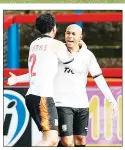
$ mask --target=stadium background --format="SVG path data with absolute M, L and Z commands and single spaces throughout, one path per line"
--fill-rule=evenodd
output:
M 122 11 L 85 11 L 78 10 L 80 11 L 63 11 L 59 11 L 51 11 L 55 14 L 57 21 L 57 33 L 56 38 L 64 42 L 64 33 L 67 26 L 72 23 L 77 23 L 82 26 L 83 30 L 83 39 L 89 48 L 95 55 L 103 71 L 103 73 L 114 95 L 118 102 L 119 111 L 118 114 L 118 118 L 111 122 L 110 116 L 107 116 L 108 113 L 111 113 L 110 106 L 107 101 L 98 89 L 93 81 L 89 75 L 88 80 L 87 90 L 90 100 L 90 114 L 89 133 L 87 139 L 87 146 L 122 146 Z M 4 73 L 4 146 L 30 146 L 34 145 L 41 136 L 32 120 L 28 114 L 23 101 L 28 87 L 28 83 L 18 84 L 13 87 L 8 87 L 6 80 L 9 75 L 10 70 L 17 74 L 22 74 L 27 72 L 27 60 L 29 48 L 30 43 L 37 37 L 40 35 L 35 29 L 33 24 L 35 20 L 36 16 L 45 11 L 33 11 L 29 10 L 21 11 L 11 11 L 7 10 L 9 11 L 4 11 Z M 20 100 L 24 106 L 22 109 L 18 108 L 18 97 L 17 93 L 23 96 Z M 23 120 L 23 118 L 29 118 L 28 121 Z M 25 115 L 21 117 L 21 113 Z M 18 121 L 22 119 L 22 123 Z M 13 94 L 13 91 L 18 92 Z M 8 97 L 7 93 L 11 94 Z

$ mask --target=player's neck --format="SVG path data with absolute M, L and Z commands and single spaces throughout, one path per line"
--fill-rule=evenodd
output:
M 47 34 L 43 34 L 49 37 L 54 38 L 54 35 L 50 33 L 45 33 Z
M 73 47 L 68 47 L 68 49 L 71 53 L 75 52 L 79 52 L 80 49 L 78 45 L 77 45 Z

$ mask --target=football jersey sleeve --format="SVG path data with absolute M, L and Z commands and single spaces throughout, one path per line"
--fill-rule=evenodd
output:
M 102 73 L 102 71 L 93 53 L 91 56 L 91 58 L 89 66 L 89 71 L 92 76 L 93 77 Z
M 62 63 L 66 63 L 67 64 L 73 61 L 75 59 L 73 57 L 69 56 L 67 52 L 67 48 L 64 43 L 59 41 L 59 43 L 58 41 L 54 47 L 55 52 L 58 57 L 58 58 Z
M 72 56 L 68 54 L 67 49 L 67 48 L 64 43 L 61 42 L 58 47 L 56 44 L 56 53 L 60 61 L 62 61 L 62 63 L 69 67 L 71 69 L 75 72 L 80 73 L 84 70 L 83 69 L 80 64 L 79 61 L 79 59 L 77 58 L 73 59 L 75 58 L 71 57 Z
M 17 76 L 18 83 L 19 81 L 20 83 L 23 82 L 29 82 L 30 80 L 30 74 L 28 73 L 26 74 L 25 74 Z

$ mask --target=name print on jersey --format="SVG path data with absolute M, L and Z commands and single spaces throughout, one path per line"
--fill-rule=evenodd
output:
M 47 49 L 47 45 L 33 45 L 31 48 L 32 51 L 46 51 Z

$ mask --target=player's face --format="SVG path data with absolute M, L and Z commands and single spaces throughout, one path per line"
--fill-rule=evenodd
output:
M 65 33 L 65 40 L 68 48 L 72 48 L 78 45 L 79 41 L 81 40 L 81 36 L 82 36 L 80 31 L 76 28 L 75 27 L 73 28 L 68 28 Z

